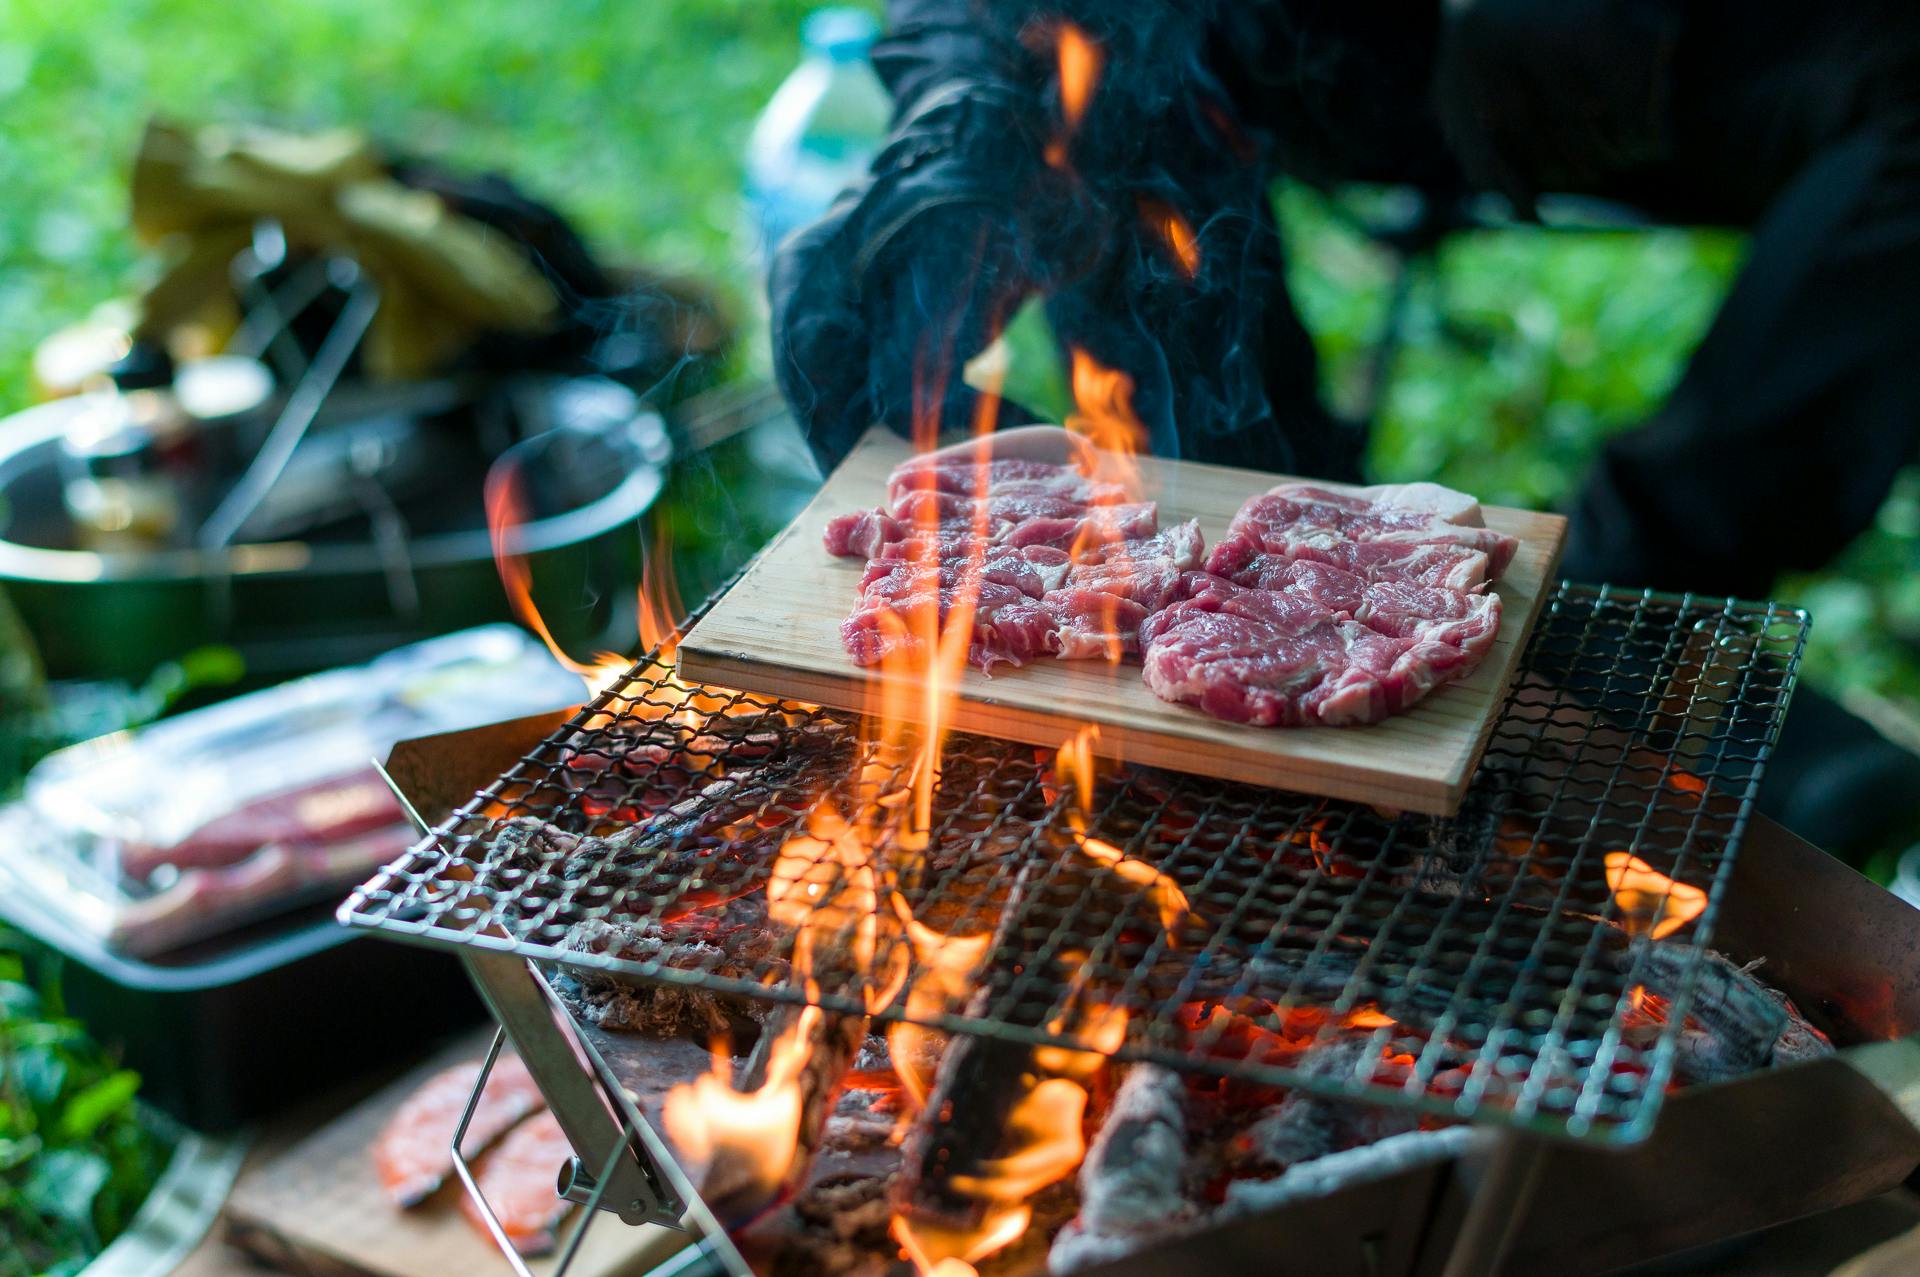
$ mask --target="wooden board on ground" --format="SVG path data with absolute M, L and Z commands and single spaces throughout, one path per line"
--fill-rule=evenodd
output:
M 242 1177 L 225 1208 L 229 1240 L 274 1267 L 307 1274 L 418 1277 L 511 1275 L 509 1263 L 463 1216 L 458 1204 L 463 1188 L 453 1176 L 432 1198 L 415 1209 L 401 1211 L 386 1198 L 373 1168 L 369 1149 L 396 1107 L 428 1077 L 451 1064 L 484 1058 L 488 1036 L 473 1034 Z M 686 1244 L 687 1234 L 653 1225 L 630 1227 L 604 1213 L 595 1219 L 569 1272 L 577 1277 L 599 1277 L 646 1272 Z M 528 1261 L 536 1275 L 554 1271 L 555 1256 Z M 562 1240 L 577 1222 L 578 1208 L 561 1226 Z
M 960 730 L 1055 747 L 1084 723 L 1098 724 L 1100 753 L 1136 763 L 1441 815 L 1457 810 L 1514 673 L 1525 638 L 1538 615 L 1564 540 L 1565 520 L 1559 516 L 1486 506 L 1486 524 L 1521 539 L 1516 559 L 1495 587 L 1503 600 L 1503 622 L 1491 652 L 1472 677 L 1434 692 L 1411 711 L 1370 727 L 1263 729 L 1218 720 L 1195 708 L 1163 702 L 1144 685 L 1138 665 L 1045 659 L 989 677 L 970 667 L 963 677 L 953 723 Z M 839 626 L 852 607 L 863 563 L 830 556 L 821 545 L 824 526 L 835 515 L 882 504 L 887 475 L 911 451 L 905 441 L 878 427 L 864 438 L 806 508 L 687 635 L 680 646 L 681 674 L 691 680 L 853 710 L 868 706 L 874 672 L 855 666 L 841 645 Z M 1239 506 L 1285 477 L 1217 466 L 1141 458 L 1144 495 L 1159 501 L 1160 526 L 1196 517 L 1210 545 L 1221 539 Z

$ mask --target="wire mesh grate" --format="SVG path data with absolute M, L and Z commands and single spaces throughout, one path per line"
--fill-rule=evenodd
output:
M 1037 1045 L 1094 1047 L 1127 1059 L 1593 1139 L 1635 1140 L 1651 1129 L 1704 967 L 1720 895 L 1795 678 L 1808 620 L 1798 609 L 1562 584 L 1549 599 L 1462 809 L 1445 820 L 1122 764 L 1102 768 L 1085 803 L 1047 752 L 967 734 L 948 738 L 924 848 L 878 826 L 849 854 L 843 818 L 867 796 L 906 783 L 848 715 L 679 683 L 669 667 L 646 661 L 346 903 L 343 920 L 432 943 L 490 948 L 728 1000 L 812 1001 L 826 1008 Z M 937 978 L 953 938 L 972 938 L 963 979 Z

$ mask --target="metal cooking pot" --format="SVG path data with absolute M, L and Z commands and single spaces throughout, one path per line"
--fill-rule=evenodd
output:
M 467 467 L 448 466 L 435 481 L 397 495 L 381 517 L 301 538 L 243 541 L 222 549 L 187 546 L 104 552 L 81 548 L 61 495 L 60 442 L 81 415 L 98 407 L 82 398 L 51 402 L 0 420 L 0 582 L 40 647 L 50 677 L 143 678 L 159 663 L 201 644 L 228 643 L 240 649 L 252 679 L 273 679 L 363 660 L 404 642 L 511 616 L 494 565 L 478 489 L 489 456 L 476 441 Z M 597 379 L 540 379 L 474 410 L 493 417 L 460 438 L 497 436 L 503 401 L 525 437 L 513 444 L 528 514 L 516 542 L 532 570 L 535 595 L 558 641 L 577 652 L 631 646 L 641 550 L 637 523 L 660 493 L 671 447 L 663 421 L 622 387 Z M 248 422 L 207 422 L 208 431 L 246 430 Z

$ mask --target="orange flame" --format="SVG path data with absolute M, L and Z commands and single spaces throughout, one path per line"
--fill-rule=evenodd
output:
M 1141 490 L 1141 477 L 1136 458 L 1147 449 L 1148 432 L 1132 408 L 1134 380 L 1124 372 L 1104 365 L 1082 348 L 1071 349 L 1071 387 L 1075 408 L 1065 424 L 1088 439 L 1096 447 L 1093 478 L 1123 484 L 1131 493 Z
M 1104 63 L 1104 53 L 1100 46 L 1079 27 L 1069 22 L 1059 24 L 1055 47 L 1062 116 L 1061 132 L 1045 147 L 1044 158 L 1052 167 L 1064 169 L 1067 163 L 1068 146 L 1084 117 L 1089 106 Z
M 1154 903 L 1163 927 L 1172 935 L 1177 931 L 1191 909 L 1187 897 L 1177 882 L 1145 862 L 1128 857 L 1122 850 L 1088 833 L 1087 818 L 1093 803 L 1095 768 L 1094 746 L 1099 737 L 1098 725 L 1088 724 L 1063 743 L 1055 754 L 1054 771 L 1057 778 L 1073 787 L 1075 804 L 1067 811 L 1067 819 L 1082 852 L 1127 882 L 1144 889 Z
M 1164 202 L 1143 197 L 1139 202 L 1141 217 L 1167 248 L 1185 277 L 1190 280 L 1197 277 L 1201 260 L 1199 245 L 1192 227 L 1176 209 Z
M 584 680 L 589 700 L 611 685 L 632 665 L 630 661 L 614 653 L 598 653 L 588 665 L 573 660 L 559 645 L 533 600 L 532 572 L 524 554 L 519 552 L 520 530 L 528 520 L 518 467 L 510 461 L 497 464 L 488 473 L 484 491 L 485 510 L 496 568 L 515 616 L 538 636 L 557 662 Z
M 1706 909 L 1707 893 L 1704 889 L 1677 880 L 1656 870 L 1644 860 L 1625 852 L 1609 852 L 1604 857 L 1608 888 L 1622 911 L 1624 927 L 1632 934 L 1647 934 L 1656 940 L 1671 935 L 1698 917 Z
M 772 1196 L 788 1172 L 798 1141 L 803 1105 L 800 1077 L 810 1054 L 809 1042 L 821 1009 L 809 1005 L 772 1046 L 764 1084 L 754 1091 L 740 1091 L 733 1086 L 731 1060 L 724 1050 L 715 1049 L 712 1071 L 670 1090 L 662 1106 L 662 1119 L 677 1151 L 695 1167 L 710 1167 L 721 1157 L 730 1158 L 768 1198 Z
M 896 1022 L 888 1030 L 889 1057 L 915 1112 L 924 1107 L 931 1087 L 934 1061 L 947 1035 L 919 1023 L 947 1012 L 964 998 L 992 940 L 989 933 L 953 937 L 937 931 L 913 918 L 903 898 L 896 895 L 893 900 L 913 951 L 917 972 L 908 990 L 904 1011 L 907 1018 Z

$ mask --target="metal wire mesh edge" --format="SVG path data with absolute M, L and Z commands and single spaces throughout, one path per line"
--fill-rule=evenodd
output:
M 1556 612 L 1569 603 L 1655 607 L 1762 623 L 1766 631 L 1786 622 L 1794 627 L 1790 645 L 1767 652 L 1776 665 L 1778 688 L 1770 702 L 1733 701 L 1765 714 L 1765 732 L 1739 794 L 1721 794 L 1735 805 L 1716 863 L 1705 908 L 1688 931 L 1687 962 L 1667 1020 L 1651 1048 L 1642 1048 L 1644 1087 L 1629 1115 L 1618 1119 L 1598 1112 L 1590 1089 L 1604 1079 L 1621 1046 L 1619 1016 L 1616 1012 L 1585 1075 L 1582 1103 L 1574 1113 L 1487 1104 L 1416 1088 L 1417 1075 L 1401 1087 L 1320 1076 L 1293 1067 L 1227 1057 L 1208 1057 L 1130 1039 L 1112 1054 L 1118 1061 L 1155 1063 L 1177 1070 L 1297 1089 L 1328 1098 L 1383 1105 L 1455 1120 L 1475 1119 L 1593 1143 L 1631 1144 L 1650 1134 L 1677 1063 L 1682 1029 L 1699 987 L 1717 916 L 1772 747 L 1795 686 L 1809 627 L 1807 611 L 1778 604 L 1584 585 L 1561 581 L 1546 605 Z M 859 999 L 826 992 L 810 999 L 800 989 L 491 933 L 479 924 L 452 928 L 404 916 L 408 904 L 429 910 L 426 900 L 410 899 L 406 886 L 464 861 L 444 844 L 496 803 L 511 804 L 510 790 L 531 782 L 527 773 L 542 756 L 628 696 L 628 689 L 657 663 L 651 651 L 508 770 L 349 896 L 336 915 L 342 923 L 430 947 L 501 952 L 559 966 L 769 1002 L 798 1005 L 810 1001 L 834 1013 L 867 1014 Z M 1078 1046 L 1072 1035 L 950 1012 L 909 1016 L 898 1002 L 872 1017 L 877 1021 L 910 1020 L 928 1027 L 1025 1046 Z M 1522 688 L 1516 679 L 1493 729 L 1513 708 Z M 1757 657 L 1740 666 L 1743 688 L 1761 662 Z M 399 900 L 381 904 L 397 880 L 404 885 Z M 736 693 L 743 700 L 771 707 L 773 699 Z M 696 620 L 726 587 L 693 609 Z M 1636 956 L 1627 981 L 1642 968 L 1643 953 Z

